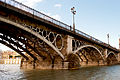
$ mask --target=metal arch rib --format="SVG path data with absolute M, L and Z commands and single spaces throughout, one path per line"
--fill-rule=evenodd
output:
M 114 55 L 117 60 L 118 60 L 118 59 L 114 52 L 109 52 L 106 58 L 108 58 L 109 55 L 112 54 Z
M 0 43 L 1 43 L 12 49 L 18 53 L 22 56 L 27 60 L 29 60 L 29 58 L 20 52 L 20 51 L 16 49 L 12 46 L 1 40 L 0 39 Z
M 14 44 L 15 45 L 19 47 L 26 52 L 35 60 L 37 60 L 37 58 L 27 50 L 22 47 L 20 47 L 22 46 L 16 43 L 12 40 L 7 39 L 6 37 L 0 36 L 0 38 L 5 39 L 3 40 L 9 41 L 9 42 Z
M 19 24 L 4 18 L 0 17 L 0 21 L 13 25 L 26 31 L 30 33 L 31 33 L 45 42 L 50 46 L 60 55 L 63 60 L 64 60 L 64 57 L 60 51 L 56 48 L 55 47 L 55 46 L 46 39 L 37 33 L 32 30 L 30 30 L 30 29 Z
M 83 46 L 82 46 L 73 52 L 73 54 L 75 54 L 80 50 L 87 47 L 91 47 L 95 49 L 99 52 L 103 59 L 104 60 L 105 60 L 102 54 L 99 50 L 99 48 L 98 50 L 95 46 L 89 45 L 85 45 Z

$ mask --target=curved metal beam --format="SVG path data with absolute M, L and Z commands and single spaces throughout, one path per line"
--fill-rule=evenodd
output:
M 64 58 L 64 57 L 62 53 L 56 48 L 55 47 L 53 44 L 46 39 L 44 38 L 46 37 L 43 37 L 37 33 L 32 30 L 30 30 L 30 29 L 19 24 L 4 18 L 0 17 L 0 21 L 13 25 L 16 27 L 17 27 L 26 31 L 34 35 L 42 40 L 46 43 L 51 47 L 54 49 L 52 50 L 54 50 L 60 55 L 63 60 Z
M 77 56 L 78 54 L 78 58 L 79 57 L 82 62 L 83 60 L 79 54 L 80 53 L 76 53 Z
M 85 57 L 87 64 L 89 60 L 88 59 L 86 56 L 86 54 L 84 50 L 83 52 L 80 53 L 84 56 L 84 59 Z M 84 53 L 85 53 L 85 54 L 84 55 Z
M 89 45 L 85 45 L 83 46 L 82 46 L 73 52 L 73 54 L 75 54 L 80 50 L 84 48 L 90 47 L 93 48 L 98 51 L 98 52 L 101 56 L 103 59 L 104 60 L 105 60 L 101 52 L 100 53 L 100 49 L 99 51 L 95 46 Z
M 13 38 L 26 45 L 30 48 L 41 57 L 44 59 L 46 58 L 46 57 L 40 54 L 38 53 L 40 53 L 37 49 L 32 47 L 29 43 L 26 43 L 26 41 L 22 39 L 15 37 L 15 35 L 10 34 L 12 35 L 8 34 Z
M 117 60 L 118 62 L 118 59 L 114 52 L 109 52 L 106 58 L 108 58 L 110 54 L 113 54 Z
M 5 37 L 0 35 L 1 38 L 11 43 L 12 43 L 17 46 L 21 48 L 20 49 L 24 50 L 26 52 L 35 60 L 37 60 L 37 58 L 27 50 L 25 49 L 20 45 L 11 40 L 9 40 L 9 39 Z
M 29 58 L 23 54 L 18 50 L 14 48 L 14 47 L 7 43 L 1 40 L 0 39 L 0 43 L 1 43 L 8 47 L 12 49 L 18 53 L 22 56 L 27 60 L 29 60 Z
M 46 52 L 50 57 L 51 59 L 55 59 L 54 58 L 50 53 L 50 52 L 46 50 L 44 46 L 39 44 L 35 44 L 40 47 L 42 51 Z M 25 35 L 22 36 L 24 36 L 30 40 L 30 41 L 34 42 L 31 38 Z
M 12 32 L 6 33 L 6 31 L 3 30 L 0 30 L 0 33 L 4 34 L 12 38 L 14 38 L 15 40 L 18 40 L 20 42 L 28 46 L 29 48 L 33 49 L 34 52 L 37 53 L 39 56 L 42 57 L 43 60 L 47 58 L 39 53 L 41 53 L 40 50 L 37 50 L 36 48 L 33 48 L 29 43 L 26 43 L 26 41 L 24 39 L 18 38 L 18 36 L 17 35 L 14 35 L 14 34 L 18 34 L 14 32 L 13 34 Z M 51 59 L 53 59 L 53 56 L 51 55 L 49 51 L 46 51 L 46 49 L 44 49 L 44 47 L 41 45 L 35 44 L 38 45 L 41 48 L 42 51 L 46 52 L 50 56 Z M 22 37 L 29 39 L 31 42 L 35 43 L 36 41 L 32 40 L 30 36 L 28 37 L 27 35 L 24 34 L 24 35 L 21 34 Z M 8 32 L 8 31 L 7 31 Z

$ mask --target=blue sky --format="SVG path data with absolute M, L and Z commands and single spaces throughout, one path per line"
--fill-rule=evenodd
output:
M 23 3 L 24 4 L 33 8 L 50 16 L 65 23 L 69 25 L 72 25 L 72 14 L 70 10 L 74 5 L 76 11 L 75 20 L 76 29 L 78 29 L 100 40 L 106 43 L 107 43 L 107 35 L 109 32 L 110 38 L 110 45 L 112 45 L 114 47 L 118 48 L 119 43 L 118 40 L 120 36 L 120 31 L 119 33 L 120 25 L 120 0 L 16 0 Z

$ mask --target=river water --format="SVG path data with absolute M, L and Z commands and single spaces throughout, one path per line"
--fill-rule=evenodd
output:
M 105 66 L 89 67 L 81 68 L 78 70 L 39 70 L 33 69 L 35 70 L 31 70 L 25 69 L 27 70 L 20 69 L 19 65 L 12 65 L 0 64 L 0 80 L 120 80 L 120 65 L 109 66 Z

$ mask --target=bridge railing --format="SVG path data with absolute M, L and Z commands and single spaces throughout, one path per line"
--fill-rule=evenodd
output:
M 50 17 L 42 13 L 27 6 L 21 3 L 14 0 L 0 0 L 1 1 L 15 7 L 25 11 L 32 14 L 33 15 L 46 20 L 60 26 L 67 29 L 71 31 L 73 31 L 73 28 L 70 26 L 64 23 Z M 109 45 L 105 43 L 87 34 L 83 32 L 76 29 L 75 28 L 75 33 L 77 33 L 88 38 L 97 42 L 104 45 Z

